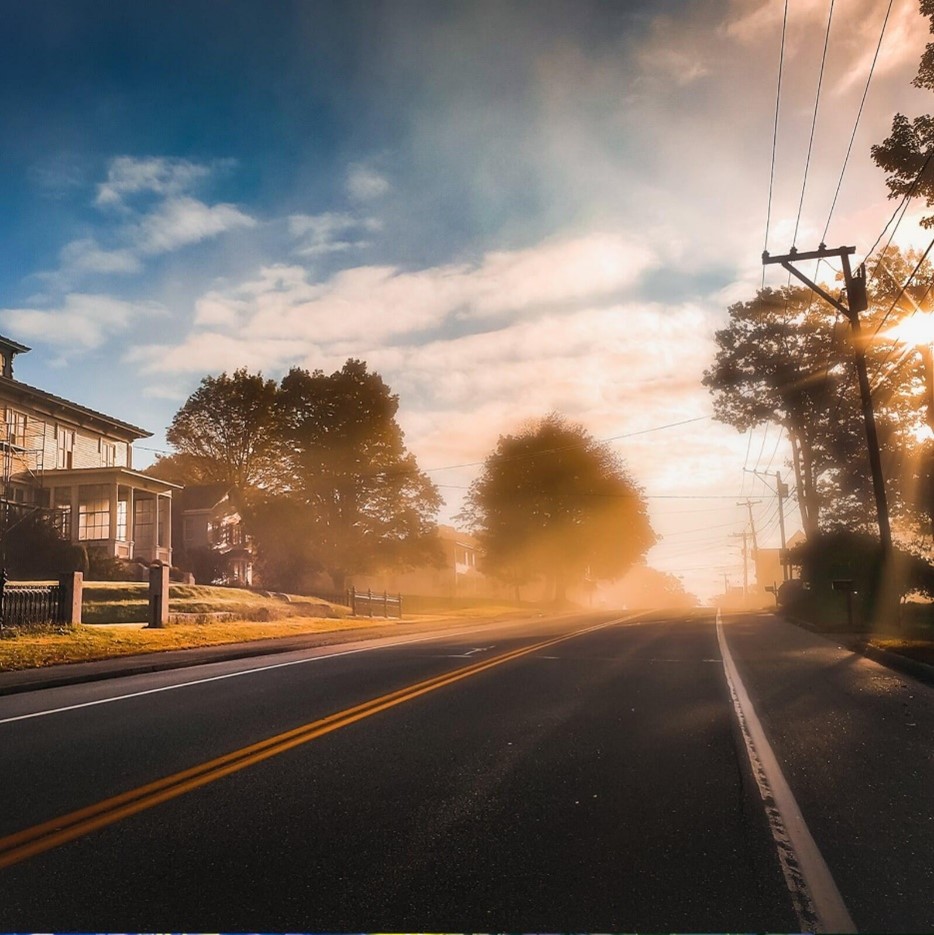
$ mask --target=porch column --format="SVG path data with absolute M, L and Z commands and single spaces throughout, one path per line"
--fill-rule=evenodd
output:
M 109 495 L 110 502 L 109 509 L 109 538 L 112 544 L 112 554 L 116 556 L 117 525 L 118 515 L 117 517 L 119 495 L 118 484 L 115 483 L 110 490 Z
M 127 538 L 129 542 L 129 553 L 128 558 L 135 558 L 135 501 L 134 496 L 135 490 L 133 486 L 128 486 L 127 514 Z
M 154 559 L 158 557 L 158 551 L 160 547 L 160 496 L 157 492 L 154 496 L 154 503 L 153 550 L 153 555 Z
M 70 538 L 73 543 L 78 542 L 79 528 L 78 530 L 79 518 L 79 495 L 80 487 L 76 482 L 70 487 L 71 520 L 70 524 L 71 528 L 71 533 Z

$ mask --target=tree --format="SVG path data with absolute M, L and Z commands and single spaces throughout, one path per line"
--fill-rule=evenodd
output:
M 253 487 L 275 487 L 279 481 L 281 428 L 278 389 L 274 380 L 264 379 L 261 373 L 251 374 L 241 367 L 231 375 L 207 376 L 176 414 L 166 434 L 167 439 L 179 453 L 157 462 L 154 472 L 182 474 L 199 483 L 225 482 L 241 492 Z
M 442 500 L 436 487 L 418 467 L 415 457 L 405 449 L 403 433 L 396 419 L 399 401 L 377 373 L 370 373 L 362 360 L 348 360 L 340 370 L 330 374 L 293 368 L 282 380 L 280 391 L 288 495 L 308 509 L 316 554 L 340 591 L 349 575 L 436 559 L 435 519 Z
M 63 537 L 47 513 L 41 510 L 35 510 L 28 514 L 11 519 L 8 515 L 2 542 L 2 565 L 10 578 L 32 579 L 53 578 L 64 572 L 75 570 L 87 571 L 87 556 L 82 547 L 74 545 Z
M 485 553 L 484 568 L 503 580 L 519 582 L 544 573 L 554 582 L 555 601 L 563 603 L 568 585 L 584 580 L 612 580 L 619 577 L 657 541 L 648 519 L 643 493 L 612 448 L 595 440 L 581 425 L 570 423 L 558 414 L 552 414 L 516 434 L 501 436 L 493 453 L 486 459 L 480 475 L 471 485 L 459 521 L 465 522 L 480 540 Z
M 872 531 L 876 520 L 850 325 L 825 302 L 799 286 L 759 290 L 754 299 L 730 306 L 728 327 L 716 332 L 717 354 L 703 381 L 714 396 L 715 417 L 743 432 L 766 422 L 783 427 L 788 435 L 802 527 L 810 538 L 821 528 L 842 527 Z M 870 308 L 863 318 L 863 339 L 873 390 L 875 416 L 887 481 L 890 511 L 905 524 L 917 526 L 925 505 L 927 463 L 917 457 L 917 438 L 926 412 L 919 403 L 924 377 L 917 354 L 896 352 L 887 331 L 912 312 L 912 301 L 920 298 L 921 285 L 901 290 L 919 258 L 892 248 L 882 257 L 873 257 L 867 265 L 878 272 L 870 281 Z
M 818 529 L 822 500 L 817 481 L 828 465 L 828 457 L 819 446 L 818 428 L 834 397 L 845 403 L 838 357 L 829 351 L 841 343 L 841 325 L 837 325 L 832 308 L 803 288 L 790 286 L 777 290 L 761 289 L 751 301 L 737 303 L 729 308 L 729 326 L 715 333 L 718 350 L 713 366 L 705 371 L 703 382 L 713 393 L 715 418 L 744 432 L 766 422 L 784 427 L 790 443 L 802 525 L 807 536 Z
M 912 120 L 899 113 L 894 116 L 890 136 L 882 143 L 871 147 L 871 156 L 878 166 L 888 173 L 887 184 L 892 198 L 901 197 L 908 194 L 925 196 L 927 207 L 934 206 L 934 162 L 930 155 L 934 148 L 934 115 L 922 115 Z M 916 87 L 934 91 L 934 42 L 928 43 L 921 59 L 918 72 L 913 82 Z M 934 33 L 934 0 L 920 0 L 920 12 L 931 20 L 931 32 Z M 934 215 L 922 219 L 921 225 L 928 228 L 934 226 Z

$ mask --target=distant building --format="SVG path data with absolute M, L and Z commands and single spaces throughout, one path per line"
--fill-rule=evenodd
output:
M 765 549 L 759 548 L 754 555 L 756 586 L 761 593 L 768 587 L 780 585 L 785 580 L 781 563 L 782 549 Z M 807 540 L 802 532 L 798 531 L 787 540 L 787 549 L 791 549 Z M 788 577 L 800 577 L 799 569 L 789 565 L 788 572 Z
M 0 399 L 4 420 L 0 436 L 0 457 L 2 461 L 2 489 L 0 493 L 0 525 L 5 531 L 22 515 L 39 509 L 49 513 L 65 538 L 114 558 L 172 562 L 172 495 L 177 486 L 133 471 L 133 442 L 152 435 L 145 430 L 16 380 L 13 375 L 13 357 L 31 349 L 0 335 Z
M 253 554 L 251 542 L 245 534 L 241 516 L 231 498 L 231 486 L 222 482 L 208 485 L 187 486 L 179 492 L 173 502 L 175 509 L 175 550 L 177 563 L 192 571 L 198 583 L 214 583 L 251 585 L 253 581 Z
M 476 537 L 447 525 L 439 525 L 437 532 L 443 561 L 439 566 L 429 565 L 420 566 L 404 572 L 354 576 L 353 585 L 357 588 L 430 597 L 458 598 L 463 597 L 499 597 L 508 595 L 508 589 L 479 571 L 480 549 Z

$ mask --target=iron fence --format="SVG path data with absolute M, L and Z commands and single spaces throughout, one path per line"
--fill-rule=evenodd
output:
M 67 611 L 65 605 L 65 589 L 59 585 L 8 585 L 0 576 L 0 631 L 6 627 L 24 627 L 47 625 L 59 625 L 67 622 Z

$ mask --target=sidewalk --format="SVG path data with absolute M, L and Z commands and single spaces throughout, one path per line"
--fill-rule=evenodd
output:
M 846 632 L 824 632 L 807 621 L 784 614 L 777 610 L 773 612 L 776 617 L 813 633 L 889 668 L 910 676 L 929 685 L 934 685 L 934 666 L 882 648 L 872 645 L 866 633 Z

